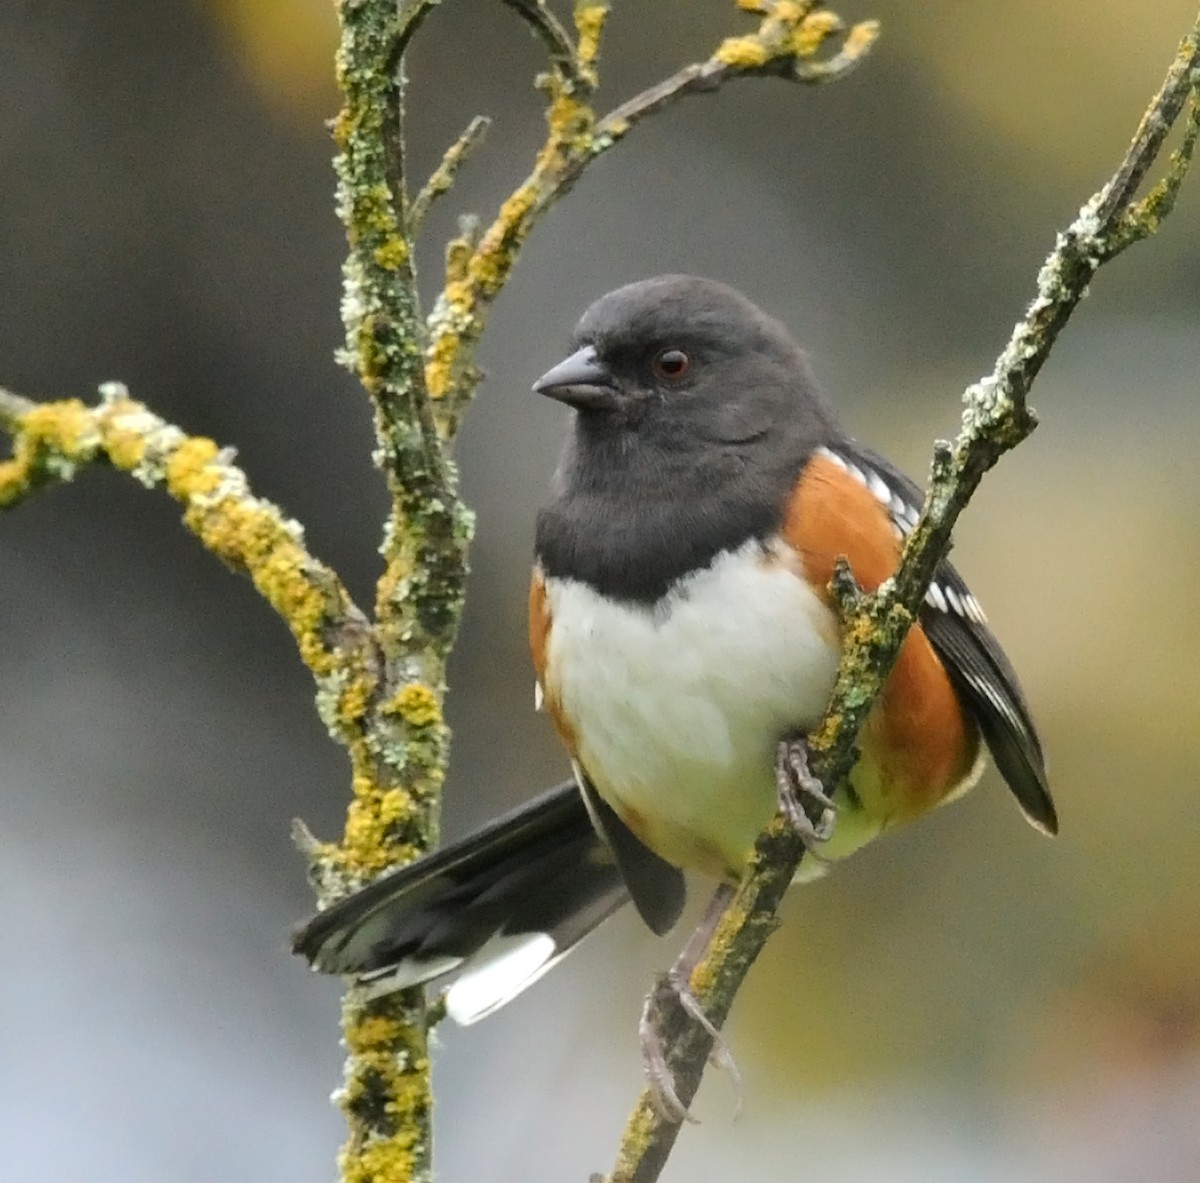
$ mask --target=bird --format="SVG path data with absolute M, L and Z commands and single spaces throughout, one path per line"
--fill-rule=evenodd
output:
M 1025 694 L 976 597 L 949 561 L 942 561 L 891 673 L 859 734 L 859 761 L 830 797 L 805 772 L 803 737 L 820 720 L 832 692 L 841 650 L 841 626 L 829 583 L 841 557 L 867 592 L 893 574 L 924 497 L 912 479 L 846 433 L 789 330 L 735 289 L 710 279 L 671 274 L 628 284 L 597 299 L 578 321 L 569 355 L 533 384 L 533 391 L 571 408 L 572 421 L 547 500 L 537 516 L 528 626 L 537 701 L 569 756 L 573 776 L 473 833 L 379 878 L 313 916 L 293 934 L 293 949 L 319 971 L 351 977 L 373 994 L 444 980 L 446 1012 L 463 1025 L 484 1018 L 536 981 L 627 902 L 656 935 L 670 932 L 685 906 L 687 870 L 729 885 L 741 877 L 756 839 L 782 802 L 804 829 L 803 797 L 822 809 L 803 837 L 820 859 L 804 858 L 797 878 L 810 878 L 883 834 L 961 795 L 977 781 L 989 753 L 1028 821 L 1048 835 L 1059 829 L 1042 747 Z

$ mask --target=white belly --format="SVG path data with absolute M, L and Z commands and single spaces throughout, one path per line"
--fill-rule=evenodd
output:
M 717 558 L 709 568 L 680 582 L 653 607 L 608 602 L 583 582 L 549 578 L 546 585 L 552 624 L 547 648 L 546 681 L 555 687 L 560 710 L 575 732 L 580 761 L 598 790 L 640 838 L 668 861 L 718 874 L 739 874 L 753 842 L 774 811 L 774 749 L 782 736 L 814 726 L 827 703 L 834 682 L 838 656 L 836 620 L 799 573 L 798 560 L 782 542 L 768 549 L 754 542 Z

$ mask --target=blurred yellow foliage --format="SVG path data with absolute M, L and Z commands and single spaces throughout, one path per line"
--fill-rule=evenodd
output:
M 889 37 L 903 41 L 907 55 L 923 59 L 963 113 L 964 127 L 978 121 L 1043 164 L 1055 163 L 1060 171 L 1094 168 L 1096 160 L 1124 147 L 1123 140 L 1112 141 L 1114 125 L 1131 126 L 1160 80 L 1169 52 L 1196 13 L 1192 0 L 1157 0 L 1152 4 L 1132 6 L 1124 0 L 1082 0 L 1050 5 L 1041 0 L 1011 0 L 1002 4 L 965 4 L 958 0 L 940 0 L 919 4 L 885 0 L 869 6 L 871 14 L 883 17 Z
M 338 36 L 335 7 L 329 0 L 206 0 L 217 23 L 232 44 L 240 64 L 272 105 L 306 119 L 328 113 L 337 102 L 331 63 Z

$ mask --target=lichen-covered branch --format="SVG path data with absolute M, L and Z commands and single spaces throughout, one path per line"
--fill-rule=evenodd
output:
M 548 136 L 527 179 L 508 199 L 480 239 L 464 236 L 449 244 L 445 287 L 428 319 L 427 386 L 442 435 L 452 438 L 481 376 L 472 359 L 493 302 L 510 275 L 521 247 L 541 215 L 577 181 L 589 164 L 620 141 L 642 120 L 688 94 L 715 90 L 731 79 L 742 77 L 777 77 L 804 83 L 826 82 L 842 77 L 864 59 L 879 33 L 876 22 L 863 22 L 846 31 L 841 19 L 815 0 L 739 0 L 738 7 L 761 17 L 757 32 L 724 40 L 704 62 L 690 64 L 599 118 L 591 102 L 598 79 L 599 46 L 608 11 L 607 3 L 576 0 L 574 44 L 541 3 L 505 0 L 522 14 L 549 48 L 550 71 L 539 80 L 548 95 Z M 821 56 L 831 39 L 844 34 L 839 50 L 829 56 Z
M 14 507 L 40 488 L 70 480 L 82 467 L 104 461 L 150 488 L 162 488 L 184 506 L 184 523 L 206 547 L 236 571 L 245 573 L 292 631 L 302 659 L 316 678 L 325 721 L 334 735 L 349 748 L 357 774 L 369 761 L 361 721 L 343 709 L 345 694 L 366 694 L 375 681 L 377 661 L 368 624 L 334 572 L 306 551 L 302 528 L 269 502 L 254 495 L 243 472 L 233 462 L 232 454 L 205 437 L 189 436 L 129 397 L 124 387 L 114 383 L 101 388 L 101 403 L 90 407 L 77 400 L 37 403 L 0 389 L 0 424 L 14 439 L 13 458 L 0 462 L 0 510 Z
M 837 682 L 826 716 L 809 739 L 814 768 L 829 788 L 845 780 L 856 758 L 855 740 L 897 654 L 937 566 L 948 549 L 952 529 L 987 469 L 1034 430 L 1036 418 L 1026 401 L 1029 388 L 1098 268 L 1130 243 L 1155 232 L 1169 210 L 1189 165 L 1200 124 L 1200 15 L 1146 113 L 1119 169 L 1062 233 L 1038 275 L 1034 300 L 1014 329 L 991 374 L 964 392 L 963 428 L 953 444 L 938 444 L 933 460 L 930 487 L 918 525 L 908 538 L 899 571 L 872 595 L 861 594 L 843 571 L 835 581 L 843 615 L 845 646 Z M 777 817 L 759 839 L 752 863 L 690 982 L 712 1022 L 720 1027 L 745 976 L 776 924 L 776 910 L 805 852 L 801 841 L 783 817 Z M 647 1183 L 658 1178 L 681 1126 L 662 1112 L 646 1089 L 630 1117 L 609 1183 Z M 679 1097 L 685 1106 L 695 1097 L 713 1040 L 683 1013 L 669 990 L 656 994 L 659 1026 Z M 1139 201 L 1134 195 L 1186 104 L 1189 108 L 1182 146 L 1174 155 L 1161 182 Z
M 385 567 L 376 587 L 374 635 L 383 660 L 376 688 L 356 705 L 378 743 L 372 777 L 355 777 L 345 834 L 339 846 L 311 846 L 307 852 L 320 903 L 328 903 L 372 873 L 421 854 L 436 842 L 440 791 L 449 754 L 449 735 L 442 716 L 446 659 L 455 638 L 463 601 L 472 517 L 458 498 L 455 468 L 437 434 L 426 390 L 421 317 L 413 257 L 411 208 L 404 169 L 404 52 L 437 0 L 338 0 L 337 79 L 344 101 L 334 125 L 337 208 L 348 238 L 342 313 L 346 337 L 341 359 L 358 377 L 374 405 L 378 463 L 385 474 L 392 503 L 381 548 Z M 349 1129 L 338 1162 L 343 1183 L 377 1183 L 428 1178 L 431 1172 L 431 1087 L 423 990 L 416 989 L 374 999 L 350 985 L 343 1002 L 342 1027 L 347 1053 L 344 1083 L 337 1096 Z M 433 188 L 417 204 L 433 199 Z

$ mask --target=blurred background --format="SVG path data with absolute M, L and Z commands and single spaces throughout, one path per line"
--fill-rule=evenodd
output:
M 958 536 L 956 555 L 1015 660 L 1044 729 L 1064 835 L 1050 843 L 1027 828 L 993 774 L 966 800 L 880 843 L 788 900 L 784 923 L 738 1001 L 728 1034 L 746 1079 L 747 1116 L 733 1125 L 729 1080 L 713 1071 L 668 1174 L 696 1181 L 792 1177 L 826 1181 L 1195 1181 L 1200 1160 L 1199 617 L 1187 592 L 1200 578 L 1200 501 L 1194 451 L 1200 420 L 1200 176 L 1161 233 L 1102 272 L 1037 385 L 1043 427 L 985 483 Z M 340 1077 L 336 983 L 310 976 L 285 951 L 287 930 L 311 905 L 288 821 L 300 815 L 323 837 L 337 833 L 348 791 L 344 758 L 325 736 L 287 633 L 248 586 L 199 549 L 165 498 L 99 469 L 0 521 L 0 891 L 0 1177 L 130 1183 L 330 1180 L 342 1123 L 326 1099 Z M 794 328 L 854 432 L 922 477 L 933 438 L 956 430 L 959 391 L 991 366 L 1058 230 L 1113 169 L 1195 10 L 1195 0 L 1059 2 L 844 0 L 844 16 L 884 20 L 878 52 L 850 81 L 819 91 L 749 80 L 662 114 L 597 165 L 536 232 L 494 315 L 479 358 L 489 373 L 458 446 L 465 494 L 479 513 L 471 592 L 448 708 L 457 735 L 443 828 L 455 836 L 565 773 L 547 722 L 533 713 L 523 608 L 534 514 L 566 425 L 562 409 L 529 395 L 530 382 L 560 356 L 577 311 L 616 283 L 672 269 L 731 281 Z M 167 418 L 236 448 L 256 487 L 306 524 L 311 545 L 369 603 L 384 505 L 364 396 L 334 364 L 342 241 L 331 203 L 332 5 L 315 0 L 4 0 L 0 19 L 0 383 L 34 396 L 85 396 L 115 377 Z M 634 1024 L 643 992 L 683 939 L 656 940 L 623 915 L 521 1000 L 475 1029 L 442 1031 L 437 1060 L 438 1159 L 442 1181 L 572 1179 L 606 1169 L 641 1077 Z M 474 112 L 495 116 L 491 137 L 431 219 L 421 253 L 427 298 L 437 290 L 441 245 L 464 209 L 488 216 L 524 174 L 542 134 L 536 44 L 501 3 L 444 3 L 411 56 L 413 174 L 425 174 Z M 613 105 L 746 25 L 726 0 L 614 6 L 601 99 Z

